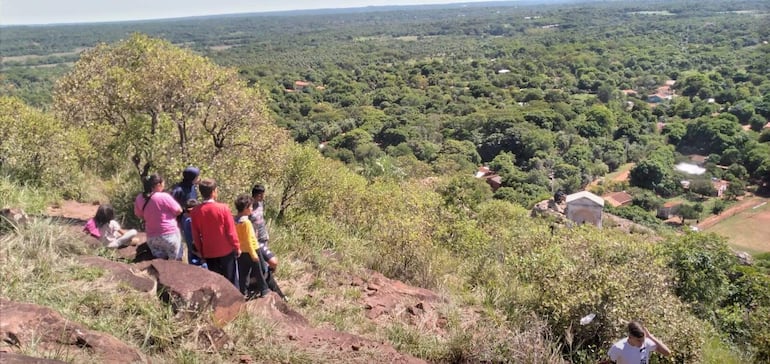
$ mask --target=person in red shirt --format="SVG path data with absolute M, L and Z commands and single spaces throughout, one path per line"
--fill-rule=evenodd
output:
M 239 240 L 237 235 L 233 217 L 228 206 L 216 201 L 218 191 L 216 181 L 212 179 L 203 179 L 199 185 L 199 191 L 204 201 L 190 211 L 193 243 L 199 257 L 205 260 L 209 270 L 219 273 L 229 280 L 238 288 L 239 282 L 237 260 L 241 253 Z

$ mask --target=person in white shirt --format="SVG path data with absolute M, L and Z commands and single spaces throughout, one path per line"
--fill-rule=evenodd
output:
M 611 362 L 618 364 L 649 364 L 651 352 L 657 352 L 665 357 L 672 353 L 667 346 L 648 331 L 643 325 L 636 321 L 631 321 L 628 325 L 628 337 L 620 340 L 613 344 L 608 353 Z
M 137 231 L 133 229 L 129 230 L 123 230 L 118 222 L 114 218 L 114 210 L 111 204 L 101 204 L 98 208 L 96 213 L 93 219 L 96 227 L 99 233 L 99 239 L 105 247 L 115 249 L 124 247 L 130 245 L 133 239 L 137 235 Z

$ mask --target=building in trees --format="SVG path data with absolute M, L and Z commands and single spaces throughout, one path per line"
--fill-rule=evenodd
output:
M 615 192 L 607 194 L 601 197 L 605 200 L 606 204 L 607 203 L 614 207 L 617 207 L 629 205 L 633 202 L 633 196 L 628 193 L 629 192 L 623 191 Z
M 481 178 L 485 180 L 491 187 L 493 192 L 496 192 L 502 185 L 502 178 L 500 175 L 493 171 L 488 167 L 483 166 L 478 169 L 475 175 L 476 178 Z
M 662 205 L 657 211 L 657 217 L 664 219 L 668 219 L 674 216 L 678 213 L 682 203 L 681 201 L 669 201 Z
M 565 213 L 568 219 L 578 224 L 589 223 L 601 228 L 602 226 L 602 215 L 604 204 L 604 199 L 588 191 L 581 191 L 567 196 L 566 199 L 567 207 Z

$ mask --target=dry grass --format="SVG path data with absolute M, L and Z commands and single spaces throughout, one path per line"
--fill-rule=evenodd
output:
M 770 204 L 766 203 L 742 211 L 719 222 L 706 230 L 720 235 L 726 237 L 729 245 L 736 249 L 754 253 L 770 252 Z

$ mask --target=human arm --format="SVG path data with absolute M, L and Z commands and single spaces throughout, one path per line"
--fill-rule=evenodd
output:
M 239 240 L 235 226 L 235 222 L 233 217 L 230 213 L 230 209 L 225 204 L 220 204 L 220 213 L 222 217 L 223 229 L 224 236 L 225 238 L 237 253 L 236 255 L 238 256 L 242 253 Z
M 143 204 L 143 197 L 140 193 L 135 200 L 134 207 L 134 213 L 138 218 L 143 219 L 143 217 L 144 219 L 142 206 L 139 204 Z
M 199 229 L 196 223 L 196 219 L 193 214 L 195 213 L 195 208 L 190 215 L 191 219 L 190 220 L 190 228 L 192 241 L 195 252 L 200 258 L 204 258 L 202 255 L 202 243 L 200 237 Z
M 659 353 L 664 356 L 669 356 L 671 353 L 670 349 L 661 341 L 649 332 L 646 327 L 643 328 L 645 336 L 645 337 L 651 340 L 656 346 L 656 347 L 655 351 Z

